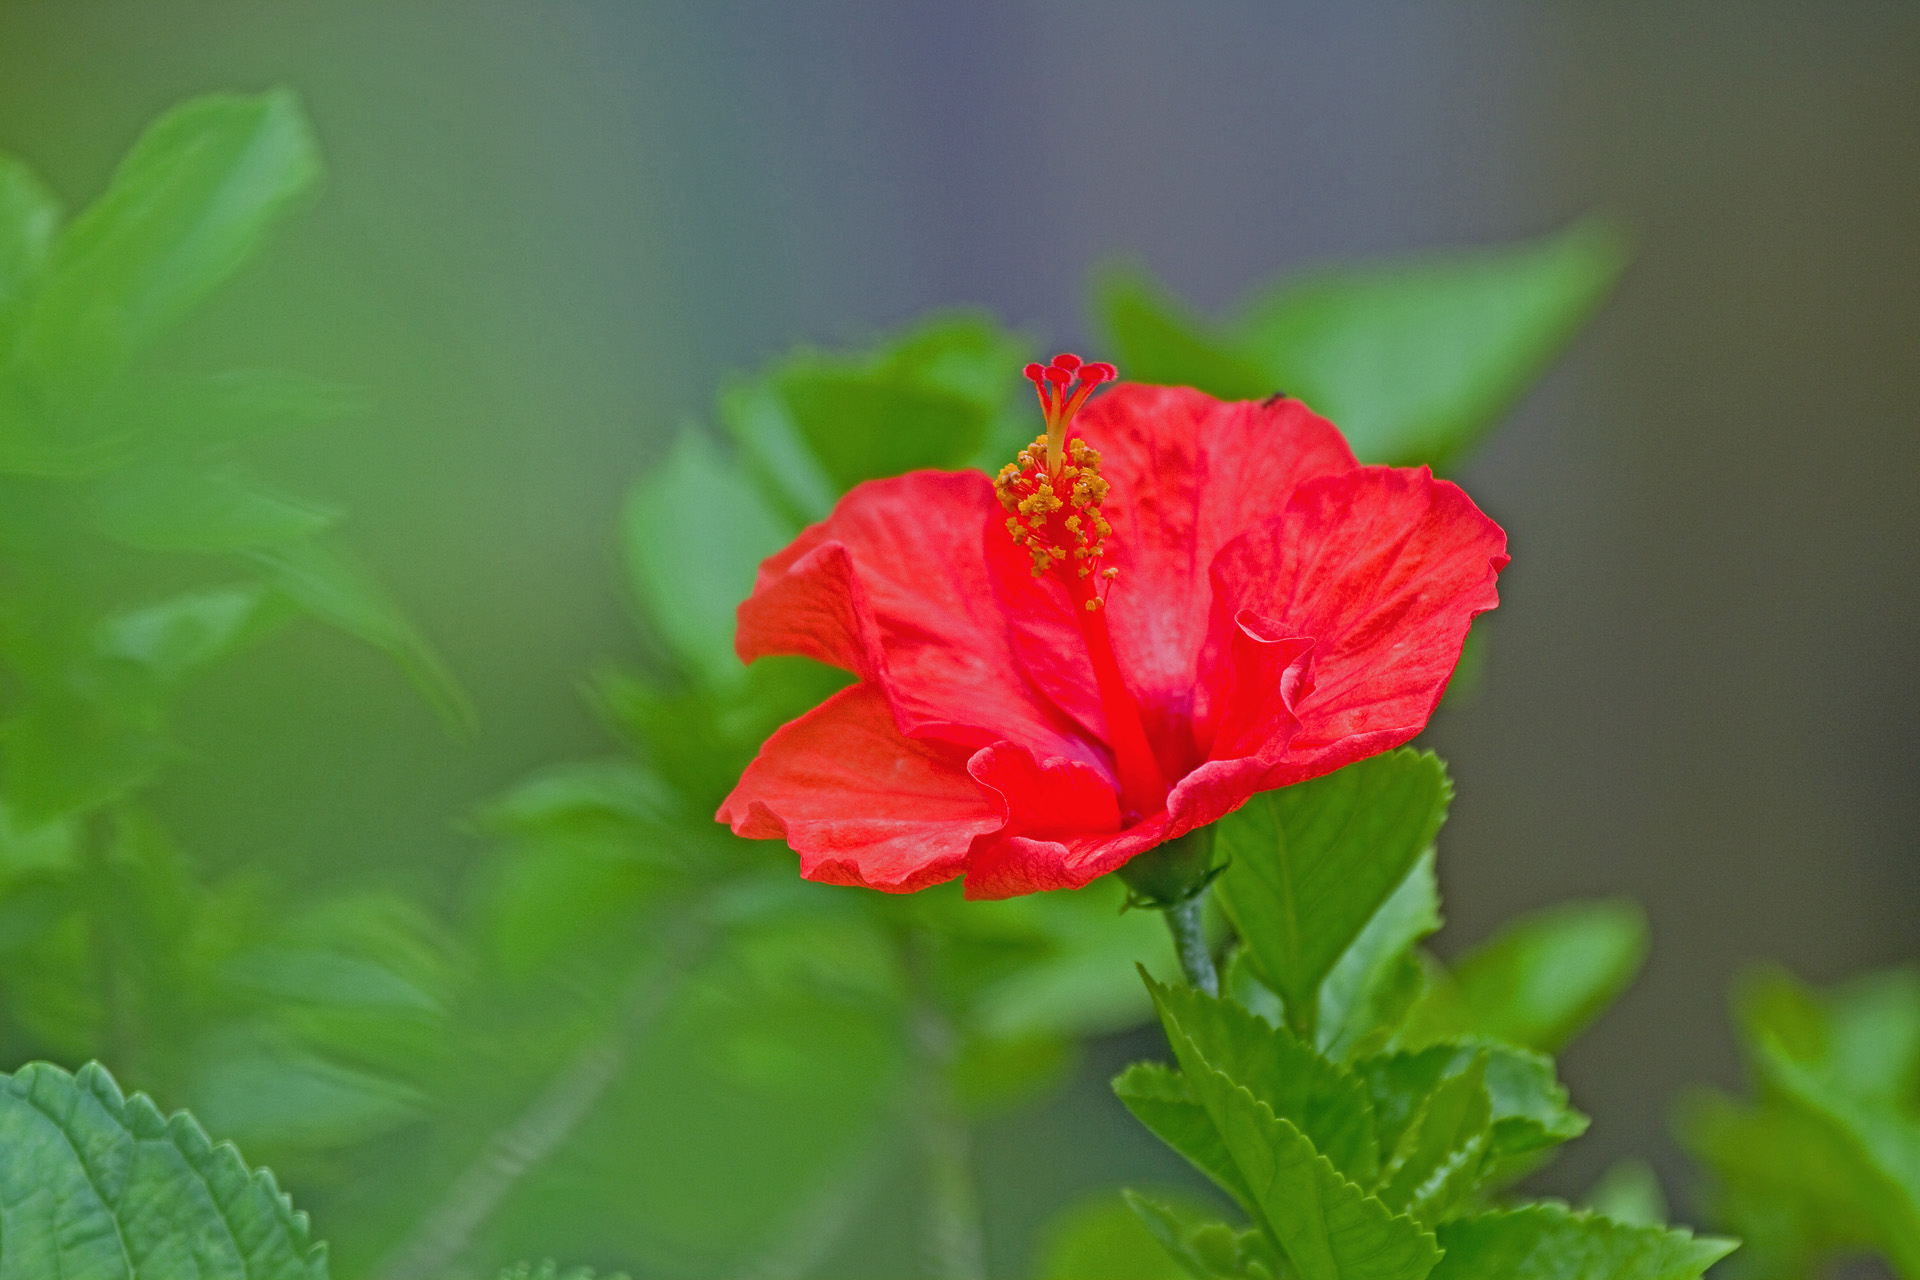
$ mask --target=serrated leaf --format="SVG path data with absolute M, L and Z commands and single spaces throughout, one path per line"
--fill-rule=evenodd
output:
M 271 229 L 316 188 L 321 170 L 318 151 L 296 99 L 286 90 L 256 95 L 214 95 L 194 100 L 167 113 L 144 133 L 119 166 L 105 195 L 77 216 L 57 242 L 47 279 L 21 332 L 21 359 L 67 396 L 84 398 L 142 348 L 168 329 L 250 257 Z
M 1712 1237 L 1696 1237 L 1684 1229 L 1633 1226 L 1570 1210 L 1560 1205 L 1543 1203 L 1512 1210 L 1491 1212 L 1451 1221 L 1438 1228 L 1438 1239 L 1446 1254 L 1432 1273 L 1432 1280 L 1670 1280 L 1693 1280 L 1735 1248 L 1735 1242 Z
M 1563 1143 L 1585 1132 L 1588 1120 L 1570 1106 L 1567 1091 L 1557 1080 L 1552 1059 L 1512 1046 L 1486 1042 L 1454 1042 L 1430 1046 L 1419 1051 L 1379 1055 L 1354 1062 L 1353 1069 L 1366 1081 L 1372 1099 L 1380 1141 L 1386 1148 L 1398 1145 L 1428 1096 L 1476 1061 L 1485 1060 L 1484 1083 L 1489 1100 L 1492 1129 L 1489 1153 L 1495 1159 L 1522 1155 Z
M 1430 848 L 1365 926 L 1321 984 L 1316 1035 L 1319 1049 L 1333 1060 L 1345 1060 L 1384 1048 L 1424 988 L 1426 974 L 1412 950 L 1419 941 L 1440 929 L 1442 922 L 1434 855 Z
M 1513 920 L 1493 938 L 1468 952 L 1454 967 L 1451 981 L 1436 981 L 1409 1015 L 1402 1039 L 1413 1045 L 1455 1037 L 1486 1037 L 1553 1054 L 1561 1050 L 1629 986 L 1645 960 L 1649 944 L 1646 917 L 1640 906 L 1628 900 L 1600 900 L 1560 904 Z
M 242 551 L 309 539 L 337 522 L 338 512 L 254 483 L 229 470 L 207 471 L 183 465 L 159 465 L 122 469 L 102 481 L 95 493 L 95 521 L 101 532 L 124 545 L 140 550 L 215 553 Z
M 1217 884 L 1218 897 L 1244 943 L 1260 980 L 1281 995 L 1293 1030 L 1310 1039 L 1315 1036 L 1322 984 L 1365 928 L 1407 878 L 1442 822 L 1451 791 L 1443 767 L 1434 755 L 1402 749 L 1365 760 L 1318 779 L 1258 795 L 1216 825 L 1217 847 L 1229 865 Z
M 395 661 L 451 727 L 464 731 L 471 729 L 475 715 L 469 698 L 437 652 L 373 578 L 352 561 L 318 542 L 304 541 L 257 549 L 249 557 L 265 569 L 269 583 L 310 616 L 376 647 Z
M 663 641 L 689 671 L 711 683 L 724 685 L 738 680 L 743 669 L 733 650 L 736 607 L 752 590 L 759 562 L 786 544 L 792 531 L 772 513 L 745 474 L 698 431 L 684 430 L 665 462 L 641 481 L 627 502 L 622 522 L 628 568 L 636 596 Z
M 1256 1231 L 1239 1231 L 1200 1212 L 1184 1208 L 1130 1191 L 1123 1192 L 1125 1206 L 1135 1220 L 1135 1235 L 1143 1225 L 1150 1241 L 1159 1245 L 1175 1268 L 1164 1273 L 1137 1266 L 1137 1274 L 1148 1280 L 1164 1274 L 1171 1277 L 1190 1276 L 1200 1280 L 1274 1280 L 1283 1273 L 1268 1242 Z M 1119 1280 L 1126 1274 L 1117 1268 L 1118 1256 L 1103 1269 L 1088 1266 L 1075 1271 L 1046 1274 L 1041 1280 Z
M 1378 1171 L 1379 1153 L 1370 1099 L 1364 1081 L 1327 1060 L 1284 1029 L 1272 1026 L 1230 1000 L 1212 997 L 1186 986 L 1168 987 L 1144 978 L 1183 1070 L 1190 1076 L 1207 1067 L 1221 1072 L 1301 1130 L 1343 1175 L 1363 1185 L 1370 1184 Z
M 1376 1194 L 1387 1207 L 1432 1223 L 1476 1186 L 1492 1139 L 1492 1107 L 1485 1084 L 1487 1056 L 1477 1054 L 1466 1068 L 1444 1078 L 1423 1100 L 1398 1139 L 1381 1173 Z
M 1209 1177 L 1252 1214 L 1256 1211 L 1254 1199 L 1209 1115 L 1180 1073 L 1162 1064 L 1142 1062 L 1130 1066 L 1112 1081 L 1113 1091 L 1143 1125 Z
M 1324 271 L 1288 282 L 1250 305 L 1233 331 L 1278 384 L 1339 425 L 1362 462 L 1446 465 L 1471 446 L 1543 372 L 1606 297 L 1627 260 L 1621 237 L 1606 224 L 1591 219 L 1539 240 L 1481 250 L 1426 254 L 1362 267 Z
M 1195 1086 L 1254 1199 L 1255 1209 L 1302 1280 L 1423 1280 L 1440 1256 L 1433 1237 L 1409 1217 L 1395 1214 L 1339 1173 L 1294 1124 L 1277 1116 L 1253 1094 L 1210 1067 L 1203 1067 Z
M 123 1097 L 104 1069 L 92 1063 L 74 1076 L 46 1064 L 32 1064 L 0 1081 L 0 1238 L 0 1280 L 135 1280 L 326 1280 L 326 1246 L 309 1243 L 306 1215 L 295 1212 L 267 1171 L 249 1171 L 232 1145 L 215 1146 L 185 1112 L 164 1119 L 143 1094 Z

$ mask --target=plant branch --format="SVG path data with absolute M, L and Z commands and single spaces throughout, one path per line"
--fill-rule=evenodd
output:
M 913 1095 L 910 1101 L 912 1132 L 921 1162 L 927 1198 L 924 1242 L 931 1275 L 937 1280 L 986 1280 L 981 1213 L 971 1165 L 971 1133 L 952 1090 L 952 1067 L 958 1048 L 956 1031 L 932 993 L 926 970 L 925 935 L 917 932 L 903 937 L 904 956 L 914 991 L 911 1031 L 914 1056 Z
M 1189 985 L 1209 995 L 1219 995 L 1218 975 L 1205 934 L 1204 923 L 1205 890 L 1198 894 L 1162 908 L 1184 974 Z
M 530 1106 L 508 1125 L 498 1131 L 409 1235 L 371 1273 L 379 1280 L 440 1280 L 519 1181 L 569 1137 L 620 1075 L 638 1043 L 655 1024 L 682 983 L 701 941 L 686 929 L 637 975 L 615 1023 L 557 1072 Z

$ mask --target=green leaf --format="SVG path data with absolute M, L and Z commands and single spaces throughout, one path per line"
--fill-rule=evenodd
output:
M 1587 1194 L 1585 1208 L 1596 1214 L 1627 1225 L 1658 1227 L 1666 1225 L 1668 1214 L 1667 1199 L 1653 1167 L 1643 1160 L 1629 1157 L 1613 1164 Z
M 1482 1036 L 1554 1054 L 1567 1045 L 1629 986 L 1646 958 L 1649 931 L 1643 910 L 1628 900 L 1601 900 L 1560 904 L 1513 920 L 1494 938 L 1465 954 L 1454 968 L 1451 982 L 1436 981 L 1408 1018 L 1402 1039 L 1413 1045 L 1462 1036 Z
M 1219 899 L 1245 944 L 1258 978 L 1282 997 L 1291 1026 L 1305 1038 L 1314 1038 L 1322 984 L 1375 916 L 1401 886 L 1437 832 L 1452 793 L 1442 765 L 1434 755 L 1402 749 L 1361 761 L 1324 777 L 1257 796 L 1216 825 L 1218 847 L 1229 865 L 1217 884 Z
M 1162 1064 L 1142 1062 L 1129 1067 L 1113 1080 L 1113 1090 L 1140 1123 L 1209 1177 L 1251 1213 L 1256 1212 L 1256 1202 L 1210 1116 L 1181 1074 Z
M 315 189 L 321 172 L 318 150 L 293 94 L 278 90 L 255 96 L 217 95 L 197 99 L 171 111 L 150 127 L 120 164 L 106 193 L 74 220 L 57 242 L 47 279 L 22 332 L 20 357 L 67 397 L 87 398 L 135 354 L 171 327 L 252 255 L 268 233 Z
M 395 661 L 432 704 L 448 724 L 463 731 L 470 730 L 475 716 L 470 700 L 439 655 L 374 580 L 356 564 L 318 542 L 304 541 L 258 549 L 250 557 L 267 571 L 268 581 L 308 615 L 378 648 Z
M 1125 1205 L 1135 1220 L 1133 1237 L 1120 1237 L 1132 1241 L 1144 1226 L 1147 1240 L 1158 1244 L 1176 1268 L 1165 1272 L 1148 1270 L 1135 1265 L 1144 1280 L 1153 1280 L 1162 1275 L 1173 1277 L 1190 1276 L 1200 1280 L 1275 1280 L 1283 1273 L 1269 1243 L 1256 1231 L 1238 1231 L 1201 1213 L 1129 1191 L 1123 1192 Z M 1045 1274 L 1041 1280 L 1121 1280 L 1128 1273 L 1120 1269 L 1121 1259 L 1116 1256 L 1109 1262 L 1099 1257 L 1088 1259 L 1092 1264 L 1075 1271 Z
M 1454 1220 L 1439 1227 L 1438 1237 L 1446 1255 L 1432 1273 L 1432 1280 L 1669 1280 L 1693 1280 L 1735 1248 L 1735 1242 L 1711 1237 L 1696 1237 L 1686 1230 L 1628 1225 L 1546 1203 Z
M 0 1279 L 35 1280 L 54 1275 L 75 1280 L 326 1280 L 326 1246 L 309 1243 L 306 1215 L 296 1213 L 267 1171 L 249 1171 L 232 1145 L 215 1146 L 184 1111 L 167 1120 L 141 1093 L 125 1099 L 104 1069 L 92 1063 L 73 1076 L 47 1064 L 33 1064 L 0 1079 L 0 1230 Z
M 1621 237 L 1603 222 L 1590 219 L 1540 240 L 1482 250 L 1422 254 L 1395 261 L 1324 270 L 1280 284 L 1255 297 L 1235 322 L 1214 326 L 1185 312 L 1137 268 L 1108 269 L 1096 283 L 1095 304 L 1124 376 L 1143 381 L 1193 386 L 1224 399 L 1259 399 L 1283 389 L 1339 425 L 1362 462 L 1443 465 L 1459 457 L 1527 390 L 1605 298 L 1627 260 Z
M 1413 950 L 1419 941 L 1440 929 L 1442 923 L 1434 854 L 1430 848 L 1375 914 L 1326 977 L 1321 986 L 1316 1034 L 1320 1051 L 1338 1061 L 1383 1049 L 1425 987 L 1425 972 Z
M 0 778 L 7 800 L 20 818 L 31 825 L 90 810 L 124 795 L 145 782 L 172 753 L 151 724 L 131 719 L 94 697 L 67 690 L 54 690 L 34 697 L 20 713 L 0 724 Z
M 1489 1100 L 1492 1129 L 1489 1153 L 1495 1159 L 1524 1155 L 1563 1143 L 1585 1132 L 1588 1120 L 1570 1106 L 1566 1090 L 1557 1080 L 1551 1059 L 1513 1046 L 1482 1042 L 1441 1043 L 1418 1051 L 1380 1055 L 1356 1061 L 1352 1067 L 1367 1082 L 1383 1147 L 1397 1147 L 1428 1099 L 1441 1086 L 1481 1060 L 1485 1062 L 1484 1083 Z
M 1110 266 L 1095 276 L 1094 308 L 1113 350 L 1113 359 L 1125 379 L 1159 384 L 1192 386 L 1222 399 L 1260 399 L 1280 389 L 1269 370 L 1225 334 L 1213 332 L 1205 322 L 1187 313 L 1138 266 Z
M 350 1147 L 420 1119 L 427 1111 L 428 1098 L 423 1093 L 385 1075 L 337 1063 L 287 1046 L 260 1042 L 242 1035 L 216 1037 L 200 1050 L 207 1057 L 195 1073 L 191 1089 L 194 1108 L 209 1124 L 252 1145 L 280 1148 L 333 1149 Z
M 190 592 L 107 618 L 95 629 L 94 650 L 102 660 L 131 664 L 143 670 L 159 685 L 174 685 L 238 649 L 276 623 L 281 615 L 268 590 L 255 584 L 242 584 Z
M 124 469 L 103 480 L 95 494 L 95 521 L 103 533 L 125 545 L 142 550 L 217 553 L 242 551 L 309 539 L 336 523 L 338 512 L 264 487 L 227 470 L 208 472 L 185 466 L 164 465 Z
M 1216 1069 L 1301 1130 L 1344 1176 L 1363 1184 L 1371 1183 L 1378 1171 L 1379 1153 L 1371 1104 L 1364 1081 L 1323 1058 L 1285 1029 L 1274 1027 L 1231 1001 L 1209 996 L 1190 987 L 1166 987 L 1147 977 L 1146 983 L 1183 1070 L 1191 1077 L 1206 1067 Z
M 1321 272 L 1289 282 L 1250 304 L 1234 332 L 1277 384 L 1339 425 L 1362 462 L 1443 465 L 1460 456 L 1530 387 L 1604 300 L 1627 261 L 1622 237 L 1605 223 L 1589 219 L 1541 240 L 1480 250 L 1420 255 L 1397 261 Z
M 291 371 L 274 369 L 240 369 L 153 389 L 141 385 L 130 394 L 138 399 L 119 411 L 139 415 L 141 427 L 179 451 L 224 447 L 270 432 L 329 423 L 366 413 L 371 403 L 363 392 L 345 385 Z
M 1302 1280 L 1423 1280 L 1440 1256 L 1433 1237 L 1407 1216 L 1393 1214 L 1385 1205 L 1342 1176 L 1297 1127 L 1221 1073 L 1203 1065 L 1196 1088 L 1254 1198 L 1256 1209 Z
M 59 204 L 24 163 L 0 153 L 0 365 L 10 349 L 14 323 L 49 260 L 60 220 Z
M 629 1280 L 625 1273 L 612 1273 L 602 1276 L 589 1267 L 574 1267 L 562 1269 L 550 1258 L 537 1266 L 531 1263 L 523 1262 L 501 1272 L 498 1280 Z
M 746 476 L 700 432 L 690 429 L 683 432 L 665 462 L 639 484 L 626 505 L 623 526 L 628 568 L 637 598 L 668 649 L 694 674 L 716 685 L 739 680 L 742 667 L 734 652 L 735 610 L 751 591 L 760 561 L 782 548 L 791 531 L 772 513 Z
M 766 374 L 762 394 L 736 390 L 723 404 L 723 415 L 759 474 L 774 477 L 774 489 L 806 519 L 819 519 L 822 492 L 792 444 L 797 438 L 836 494 L 862 481 L 923 468 L 951 469 L 965 464 L 977 454 L 1018 382 L 1022 345 L 982 313 L 963 312 L 937 316 L 869 353 L 851 355 L 801 350 Z
M 1410 1213 L 1430 1224 L 1476 1186 L 1491 1143 L 1491 1104 L 1485 1084 L 1487 1057 L 1476 1055 L 1466 1069 L 1448 1076 L 1422 1100 L 1382 1169 L 1376 1195 L 1391 1209 Z
M 1167 1220 L 1184 1221 L 1180 1211 L 1128 1193 L 1121 1195 L 1107 1189 L 1074 1204 L 1055 1216 L 1042 1231 L 1034 1280 L 1186 1280 L 1191 1271 L 1162 1248 L 1158 1221 L 1134 1206 L 1142 1204 L 1163 1212 Z

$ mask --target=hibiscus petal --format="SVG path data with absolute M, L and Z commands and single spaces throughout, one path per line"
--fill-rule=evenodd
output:
M 736 647 L 743 660 L 776 653 L 806 655 L 852 671 L 884 691 L 901 732 L 974 749 L 1010 739 L 1046 756 L 1066 756 L 1097 764 L 1100 756 L 1027 679 L 1013 653 L 1004 616 L 994 597 L 985 562 L 985 531 L 1000 532 L 1001 511 L 989 480 L 979 472 L 920 472 L 856 485 L 826 520 L 807 529 L 789 547 L 763 563 L 754 592 L 739 608 Z
M 965 757 L 952 747 L 918 741 L 900 734 L 883 693 L 865 683 L 841 691 L 770 737 L 715 816 L 748 838 L 784 838 L 801 858 L 801 873 L 806 879 L 909 893 L 959 875 L 974 838 L 1004 826 L 1001 805 L 968 776 Z
M 1405 742 L 1421 731 L 1444 692 L 1473 618 L 1497 605 L 1496 575 L 1507 562 L 1505 533 L 1456 486 L 1419 469 L 1369 467 L 1306 481 L 1295 490 L 1284 513 L 1246 532 L 1220 551 L 1213 564 L 1214 622 L 1204 666 L 1224 660 L 1239 611 L 1250 610 L 1267 618 L 1276 633 L 1312 638 L 1310 685 L 1293 708 L 1302 723 L 1267 787 L 1294 783 Z
M 1121 832 L 1053 840 L 1017 836 L 981 839 L 966 862 L 965 897 L 976 900 L 1005 898 L 1038 891 L 1078 888 L 1123 866 L 1126 862 L 1169 838 L 1168 815 L 1164 812 Z
M 1113 488 L 1103 510 L 1115 529 L 1107 545 L 1107 563 L 1121 571 L 1108 596 L 1108 617 L 1118 662 L 1156 737 L 1184 722 L 1209 621 L 1208 570 L 1220 548 L 1249 528 L 1283 511 L 1294 487 L 1309 478 L 1351 470 L 1357 463 L 1337 429 L 1294 399 L 1225 403 L 1189 388 L 1123 384 L 1094 400 L 1077 418 L 1075 431 L 1102 455 L 1101 471 Z

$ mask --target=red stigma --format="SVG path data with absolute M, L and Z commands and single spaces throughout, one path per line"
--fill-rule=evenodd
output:
M 1049 364 L 1029 363 L 1022 372 L 1034 384 L 1047 426 L 1047 469 L 1056 476 L 1063 464 L 1066 430 L 1081 407 L 1100 384 L 1118 379 L 1115 366 L 1105 362 L 1084 362 L 1074 353 L 1059 353 Z

